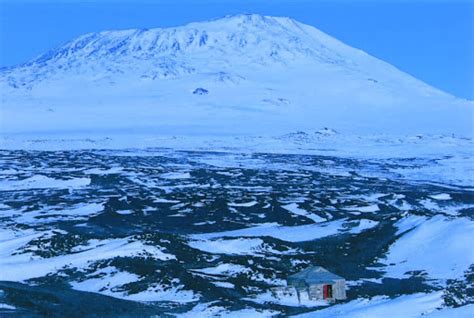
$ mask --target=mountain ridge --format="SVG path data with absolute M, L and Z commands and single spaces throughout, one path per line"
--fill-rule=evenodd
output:
M 276 48 L 286 52 L 298 53 L 302 55 L 313 53 L 312 57 L 325 54 L 328 63 L 341 63 L 349 67 L 350 60 L 345 56 L 340 56 L 341 52 L 334 53 L 334 49 L 324 53 L 330 44 L 331 49 L 335 47 L 349 56 L 359 55 L 358 57 L 368 58 L 392 66 L 374 57 L 359 49 L 353 48 L 317 29 L 311 26 L 300 23 L 293 19 L 286 17 L 274 17 L 251 14 L 238 14 L 202 22 L 194 22 L 181 26 L 169 28 L 134 29 L 112 30 L 88 33 L 78 37 L 35 58 L 10 70 L 26 67 L 35 66 L 42 67 L 49 62 L 54 62 L 62 58 L 77 54 L 96 43 L 95 50 L 86 52 L 86 58 L 99 58 L 114 55 L 115 52 L 141 59 L 152 59 L 158 57 L 170 55 L 174 56 L 180 53 L 190 53 L 184 49 L 191 47 L 191 53 L 196 48 L 192 46 L 198 38 L 199 47 L 206 45 L 209 37 L 208 32 L 225 29 L 247 31 L 244 35 L 248 35 L 249 29 L 262 29 L 271 30 L 277 27 L 288 31 L 292 36 L 303 35 L 320 45 L 321 52 L 308 51 L 308 43 L 300 43 L 294 38 L 299 47 L 282 48 L 281 43 L 277 43 Z M 226 38 L 230 36 L 232 41 L 239 35 L 238 42 L 243 47 L 248 46 L 247 39 L 240 33 L 226 32 Z M 273 50 L 268 54 L 278 61 L 279 50 Z M 146 32 L 150 42 L 140 43 L 140 39 L 146 38 Z M 151 43 L 153 45 L 147 48 L 142 45 Z M 256 38 L 256 45 L 260 44 L 261 39 Z M 191 42 L 183 43 L 186 36 Z M 415 80 L 420 81 L 409 74 L 404 73 Z M 104 47 L 108 52 L 102 52 Z M 129 50 L 125 51 L 128 45 Z M 296 50 L 302 47 L 302 50 Z

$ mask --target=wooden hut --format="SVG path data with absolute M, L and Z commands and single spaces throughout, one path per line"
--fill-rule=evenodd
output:
M 332 273 L 320 266 L 313 266 L 288 277 L 287 282 L 288 286 L 294 287 L 297 293 L 298 299 L 301 299 L 301 295 L 303 294 L 310 300 L 327 300 L 329 301 L 342 300 L 346 299 L 345 283 L 345 279 Z

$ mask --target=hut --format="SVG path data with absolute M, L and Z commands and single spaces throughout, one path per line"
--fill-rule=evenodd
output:
M 332 273 L 320 266 L 313 266 L 288 277 L 287 281 L 288 287 L 293 287 L 296 291 L 299 301 L 302 297 L 310 300 L 322 300 L 333 301 L 346 299 L 345 285 L 345 279 Z

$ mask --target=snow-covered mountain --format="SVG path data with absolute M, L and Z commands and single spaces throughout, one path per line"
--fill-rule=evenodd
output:
M 472 135 L 473 103 L 460 100 L 436 89 L 359 50 L 348 46 L 311 26 L 300 23 L 288 18 L 253 15 L 231 16 L 211 21 L 195 23 L 175 28 L 108 31 L 83 35 L 23 65 L 2 70 L 0 74 L 1 105 L 1 131 L 5 134 L 19 133 L 42 134 L 100 134 L 111 135 L 123 132 L 191 135 L 228 134 L 281 134 L 297 130 L 314 130 L 327 126 L 343 132 L 400 134 L 411 133 L 434 133 Z

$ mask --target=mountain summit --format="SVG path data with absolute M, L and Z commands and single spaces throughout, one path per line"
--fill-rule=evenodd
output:
M 244 14 L 172 28 L 138 29 L 92 33 L 81 36 L 20 66 L 3 70 L 0 74 L 0 88 L 2 92 L 2 110 L 4 119 L 1 129 L 6 133 L 52 133 L 103 132 L 107 134 L 124 131 L 181 134 L 264 134 L 283 133 L 296 130 L 315 129 L 325 126 L 353 133 L 451 133 L 470 134 L 473 104 L 455 98 L 434 88 L 359 50 L 348 46 L 311 26 L 303 24 L 289 18 Z

